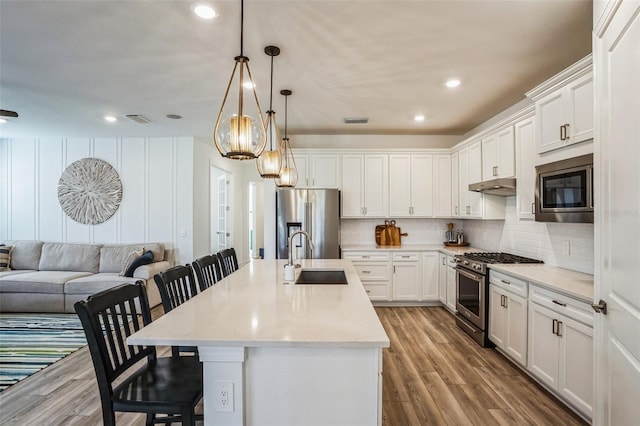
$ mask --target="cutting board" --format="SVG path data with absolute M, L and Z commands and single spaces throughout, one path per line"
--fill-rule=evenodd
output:
M 401 245 L 401 236 L 408 236 L 408 233 L 402 233 L 401 228 L 395 226 L 395 220 L 391 220 L 389 221 L 385 221 L 385 225 L 380 225 L 376 226 L 376 244 L 383 246 L 394 246 Z

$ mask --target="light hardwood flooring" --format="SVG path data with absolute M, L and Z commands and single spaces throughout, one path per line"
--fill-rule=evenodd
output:
M 391 347 L 383 351 L 383 426 L 432 424 L 453 425 L 579 425 L 585 423 L 494 350 L 480 348 L 457 328 L 451 315 L 443 308 L 406 307 L 380 308 L 376 310 L 391 341 Z M 97 386 L 89 353 L 86 347 L 0 393 L 0 425 L 102 425 Z M 144 415 L 126 413 L 117 413 L 117 425 L 144 425 Z M 168 355 L 170 351 L 163 349 L 160 354 Z

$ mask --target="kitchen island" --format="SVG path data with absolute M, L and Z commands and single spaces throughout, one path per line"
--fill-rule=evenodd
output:
M 389 340 L 350 261 L 346 260 L 301 260 L 302 268 L 344 269 L 348 284 L 297 284 L 284 282 L 283 268 L 286 261 L 255 260 L 128 338 L 128 344 L 197 346 L 204 369 L 204 412 L 206 425 L 372 425 L 381 423 L 382 348 L 389 346 Z

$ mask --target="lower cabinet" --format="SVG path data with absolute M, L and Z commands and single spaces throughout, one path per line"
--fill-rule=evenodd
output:
M 447 273 L 448 269 L 447 260 L 447 255 L 443 253 L 439 253 L 438 270 L 438 299 L 442 304 L 446 306 L 447 288 Z
M 392 258 L 393 258 L 392 275 L 392 299 L 400 301 L 415 301 L 419 300 L 421 294 L 420 269 L 420 258 L 418 252 L 394 252 Z
M 389 253 L 379 252 L 348 252 L 344 251 L 342 257 L 351 260 L 366 291 L 371 301 L 388 301 L 391 297 L 390 291 L 391 285 L 391 270 L 390 257 Z
M 447 285 L 446 306 L 451 312 L 456 313 L 457 311 L 456 302 L 457 292 L 455 260 L 454 256 L 448 254 L 447 259 Z
M 438 266 L 439 252 L 423 252 L 421 258 L 421 273 L 422 293 L 420 299 L 423 301 L 433 301 L 437 302 L 439 297 L 439 270 Z
M 550 388 L 554 390 L 571 405 L 590 419 L 592 415 L 593 395 L 593 327 L 576 320 L 567 315 L 538 303 L 534 300 L 529 301 L 529 343 L 528 368 L 531 373 Z M 561 301 L 559 307 L 566 309 L 568 303 Z
M 513 360 L 526 368 L 527 346 L 527 300 L 509 291 L 504 290 L 496 285 L 490 283 L 489 300 L 489 339 L 499 348 L 508 354 Z

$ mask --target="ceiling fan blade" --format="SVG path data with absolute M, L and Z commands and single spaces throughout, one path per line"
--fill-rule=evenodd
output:
M 0 109 L 0 116 L 11 117 L 18 117 L 18 113 L 14 111 L 12 111 Z

